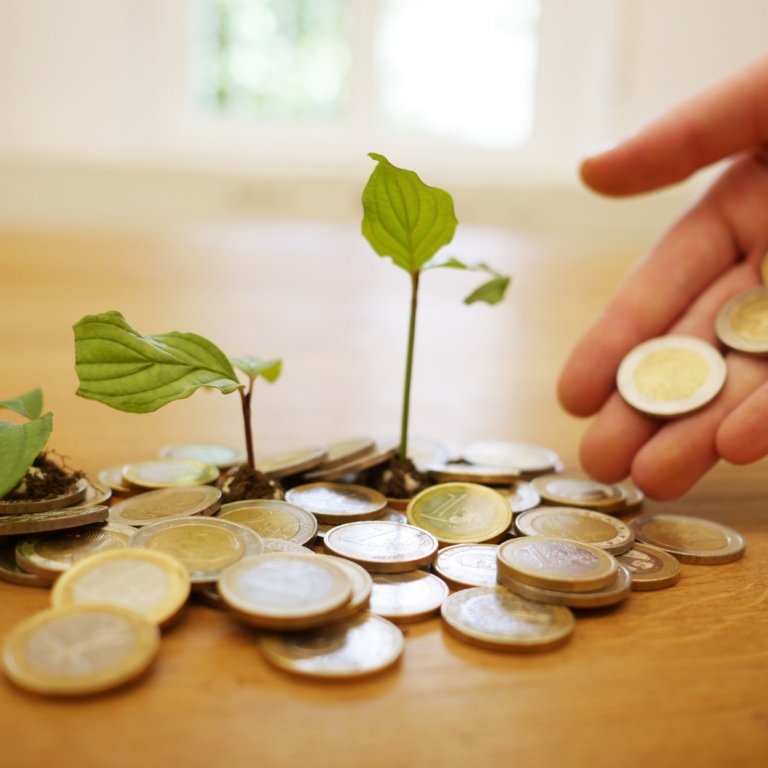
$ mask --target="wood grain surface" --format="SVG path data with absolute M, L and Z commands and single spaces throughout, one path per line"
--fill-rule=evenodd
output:
M 765 766 L 768 762 L 768 478 L 764 462 L 747 467 L 719 466 L 683 499 L 673 503 L 646 503 L 645 511 L 666 510 L 700 515 L 734 527 L 747 539 L 746 557 L 733 564 L 715 567 L 683 565 L 683 579 L 670 590 L 634 594 L 620 607 L 578 613 L 574 639 L 562 649 L 531 656 L 488 652 L 458 642 L 434 619 L 407 626 L 405 654 L 395 668 L 364 680 L 330 683 L 297 678 L 272 668 L 260 655 L 253 632 L 217 610 L 192 602 L 163 637 L 158 659 L 142 679 L 109 693 L 73 701 L 32 696 L 0 678 L 0 767 L 137 766 L 441 766 Z M 303 222 L 272 222 L 143 233 L 1 232 L 0 400 L 42 385 L 46 407 L 56 413 L 51 447 L 92 477 L 107 465 L 152 457 L 164 444 L 205 441 L 242 445 L 239 399 L 205 390 L 150 415 L 130 415 L 76 397 L 72 324 L 84 315 L 117 308 L 142 332 L 194 331 L 211 339 L 231 355 L 283 356 L 284 377 L 274 385 L 259 384 L 254 398 L 254 438 L 261 454 L 359 436 L 392 437 L 398 429 L 407 326 L 408 276 L 374 254 L 356 229 Z M 523 238 L 508 232 L 468 228 L 459 232 L 450 252 L 489 263 L 515 277 L 506 302 L 494 308 L 460 303 L 477 283 L 476 276 L 447 269 L 425 275 L 417 334 L 411 432 L 464 445 L 481 438 L 536 442 L 558 450 L 567 466 L 574 466 L 583 423 L 564 415 L 556 402 L 553 383 L 569 349 L 638 255 L 637 248 L 622 253 Z M 0 640 L 19 622 L 49 605 L 49 591 L 0 583 Z

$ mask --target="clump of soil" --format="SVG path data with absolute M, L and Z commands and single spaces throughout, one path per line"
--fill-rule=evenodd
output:
M 391 458 L 388 464 L 382 464 L 371 469 L 364 484 L 380 492 L 389 498 L 398 499 L 410 499 L 418 493 L 435 484 L 427 473 L 419 471 L 410 459 L 401 460 L 398 456 Z
M 270 478 L 261 471 L 252 469 L 247 464 L 243 464 L 237 470 L 235 474 L 224 477 L 219 486 L 222 491 L 222 504 L 252 499 L 270 499 L 283 500 L 283 490 L 279 481 Z
M 35 501 L 51 499 L 64 495 L 73 491 L 78 481 L 84 477 L 84 473 L 78 470 L 71 470 L 64 462 L 63 457 L 61 465 L 49 458 L 52 452 L 41 452 L 20 482 L 3 499 L 7 501 Z

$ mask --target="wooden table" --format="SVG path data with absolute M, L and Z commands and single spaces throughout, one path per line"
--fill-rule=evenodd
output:
M 407 626 L 403 659 L 395 668 L 365 680 L 328 684 L 293 677 L 269 666 L 260 656 L 253 633 L 219 611 L 192 602 L 176 625 L 164 633 L 159 658 L 145 678 L 110 693 L 71 701 L 37 697 L 0 680 L 0 766 L 180 766 L 465 766 L 765 766 L 768 762 L 768 474 L 763 463 L 744 468 L 720 466 L 677 503 L 648 503 L 645 508 L 697 514 L 731 525 L 747 538 L 747 555 L 737 563 L 717 567 L 683 566 L 683 580 L 671 590 L 635 594 L 621 607 L 579 613 L 573 641 L 560 650 L 532 655 L 493 653 L 463 644 L 447 634 L 438 618 Z M 278 222 L 138 234 L 0 232 L 2 263 L 0 400 L 41 385 L 56 417 L 51 446 L 92 476 L 108 465 L 153 456 L 163 444 L 196 441 L 242 443 L 238 398 L 205 391 L 149 415 L 129 415 L 77 397 L 71 325 L 84 315 L 117 308 L 142 332 L 197 331 L 229 353 L 285 357 L 283 379 L 256 387 L 254 422 L 257 450 L 262 453 L 321 444 L 358 435 L 390 436 L 398 431 L 407 319 L 408 277 L 372 252 L 354 226 Z M 412 432 L 465 444 L 480 439 L 512 439 L 548 445 L 573 467 L 583 424 L 561 413 L 554 396 L 554 381 L 568 350 L 637 255 L 527 240 L 507 232 L 464 229 L 450 249 L 459 256 L 485 260 L 515 276 L 508 300 L 496 308 L 460 303 L 477 283 L 477 276 L 444 269 L 424 276 L 412 402 Z M 0 635 L 49 604 L 48 591 L 0 583 Z

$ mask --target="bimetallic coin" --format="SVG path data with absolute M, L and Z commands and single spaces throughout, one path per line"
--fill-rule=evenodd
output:
M 299 554 L 312 555 L 316 554 L 312 550 L 307 547 L 297 544 L 290 540 L 262 537 L 264 548 L 264 553 L 275 552 L 286 552 Z
M 401 654 L 404 646 L 403 636 L 400 630 L 384 618 L 364 612 L 341 622 L 313 630 L 288 634 L 264 634 L 260 641 L 261 650 L 268 661 L 284 670 L 301 675 L 319 678 L 355 678 L 375 673 L 395 663 Z
M 463 453 L 464 460 L 472 464 L 482 465 L 506 468 L 518 474 L 532 475 L 553 471 L 559 460 L 559 456 L 555 451 L 539 446 L 530 444 L 504 441 L 488 441 L 472 444 Z
M 50 587 L 50 580 L 28 572 L 18 566 L 15 558 L 16 540 L 9 538 L 4 539 L 0 539 L 0 580 L 22 586 L 41 587 Z
M 629 572 L 625 567 L 620 565 L 616 576 L 613 582 L 607 586 L 595 591 L 576 593 L 572 593 L 530 586 L 517 581 L 499 571 L 498 578 L 500 584 L 516 594 L 531 600 L 543 603 L 584 609 L 604 607 L 618 603 L 628 598 L 632 590 L 632 578 Z
M 645 499 L 643 492 L 630 480 L 626 480 L 614 485 L 625 493 L 626 498 L 624 507 L 621 511 L 626 513 L 639 511 L 642 507 Z
M 296 487 L 286 493 L 287 501 L 311 513 L 322 523 L 340 524 L 355 521 L 376 519 L 381 517 L 387 504 L 386 498 L 379 492 L 362 486 L 321 482 Z
M 480 484 L 504 486 L 516 481 L 520 476 L 519 471 L 498 467 L 468 464 L 446 464 L 439 466 L 432 465 L 428 467 L 429 476 L 439 483 L 460 482 L 472 482 Z
M 165 489 L 138 494 L 111 507 L 109 513 L 110 522 L 139 527 L 155 523 L 161 520 L 184 518 L 195 515 L 211 515 L 221 507 L 221 490 L 211 486 L 191 486 L 188 487 Z
M 207 444 L 192 444 L 188 445 L 169 445 L 160 449 L 159 454 L 161 458 L 183 459 L 196 461 L 223 470 L 242 464 L 247 460 L 247 454 L 242 450 L 226 446 Z
M 367 607 L 371 596 L 373 585 L 373 580 L 370 574 L 360 566 L 347 559 L 329 555 L 317 555 L 315 557 L 326 558 L 332 563 L 341 568 L 349 579 L 352 586 L 352 594 L 350 601 L 326 617 L 326 621 L 330 623 L 347 617 Z
M 160 634 L 157 626 L 136 612 L 119 606 L 99 605 L 70 605 L 37 613 L 13 629 L 5 641 L 2 659 L 3 669 L 10 679 L 24 689 L 40 694 L 70 696 L 88 694 L 110 689 L 135 678 L 149 666 L 159 647 Z
M 98 480 L 103 484 L 110 488 L 113 492 L 122 495 L 127 495 L 131 494 L 133 490 L 123 481 L 122 474 L 122 469 L 123 465 L 109 467 L 98 473 Z
M 403 623 L 421 620 L 437 614 L 444 600 L 448 597 L 449 592 L 447 584 L 437 577 L 420 570 L 402 573 L 376 574 L 373 578 L 373 588 L 370 600 L 370 608 L 373 613 L 396 623 Z
M 585 592 L 598 590 L 614 582 L 618 567 L 616 560 L 606 552 L 590 545 L 559 539 L 539 537 L 528 537 L 504 542 L 499 547 L 497 553 L 497 569 L 514 580 L 537 587 L 569 592 Z
M 717 317 L 715 327 L 718 338 L 728 347 L 746 353 L 759 356 L 768 355 L 768 287 L 762 286 L 741 293 L 733 298 L 723 306 Z
M 566 606 L 548 605 L 532 601 L 511 593 L 505 587 L 473 587 L 453 594 L 444 601 L 441 611 L 447 629 L 462 640 L 488 649 L 521 652 L 546 650 L 560 645 L 566 642 L 573 630 L 575 621 L 572 613 Z
M 95 481 L 89 481 L 88 486 L 84 500 L 78 506 L 91 506 L 102 505 L 112 497 L 112 490 L 109 486 L 97 480 Z
M 219 470 L 215 467 L 193 460 L 165 458 L 148 461 L 137 462 L 123 466 L 122 471 L 123 481 L 129 486 L 150 489 L 178 488 L 185 486 L 195 486 L 213 483 L 219 476 Z
M 432 567 L 433 571 L 445 581 L 451 589 L 458 590 L 470 587 L 489 586 L 495 586 L 497 582 L 497 546 L 486 544 L 459 544 L 441 549 Z
M 98 604 L 116 605 L 131 609 L 159 626 L 165 625 L 175 616 L 185 603 L 190 593 L 190 581 L 186 568 L 176 559 L 161 552 L 142 549 L 121 549 L 112 550 L 89 556 L 71 567 L 56 582 L 51 595 L 52 607 L 71 605 Z
M 79 504 L 85 497 L 88 489 L 88 482 L 85 478 L 81 478 L 77 482 L 73 490 L 68 493 L 49 499 L 37 501 L 16 501 L 0 500 L 0 515 L 31 514 L 69 507 Z
M 365 521 L 336 526 L 325 534 L 324 548 L 327 553 L 352 560 L 370 572 L 401 572 L 413 570 L 429 564 L 435 559 L 438 547 L 438 540 L 428 532 L 413 526 L 406 526 L 395 523 L 375 521 Z
M 617 388 L 626 402 L 643 413 L 661 418 L 670 418 L 686 414 L 701 408 L 717 396 L 725 383 L 726 373 L 725 361 L 716 348 L 697 337 L 670 335 L 651 339 L 634 348 L 620 364 L 617 375 Z
M 261 537 L 251 529 L 237 523 L 216 518 L 183 518 L 185 519 L 163 521 L 141 528 L 130 541 L 130 547 L 140 547 L 165 553 L 175 558 L 185 566 L 193 584 L 203 584 L 217 581 L 225 570 L 243 558 L 262 554 L 264 548 Z
M 376 444 L 372 438 L 356 438 L 335 443 L 328 446 L 326 458 L 316 468 L 317 471 L 321 471 L 330 470 L 371 453 L 375 450 Z
M 514 515 L 535 508 L 541 504 L 541 497 L 534 487 L 529 482 L 519 481 L 515 481 L 511 486 L 495 488 L 497 492 L 506 498 Z
M 511 524 L 512 516 L 511 508 L 505 499 L 493 490 L 479 485 L 467 483 L 449 483 L 428 488 L 415 496 L 408 505 L 407 515 L 410 523 L 423 529 L 434 535 L 439 542 L 453 544 L 491 541 L 505 533 Z
M 392 446 L 379 447 L 374 451 L 363 456 L 328 470 L 317 470 L 306 473 L 305 479 L 311 481 L 333 481 L 338 480 L 348 475 L 357 473 L 383 463 L 387 461 L 395 455 L 396 449 L 393 445 Z
M 632 589 L 636 591 L 647 591 L 663 589 L 670 587 L 677 583 L 681 576 L 681 569 L 680 562 L 673 556 L 656 547 L 635 543 L 634 548 L 617 557 L 617 561 L 628 570 L 632 579 Z
M 280 453 L 262 458 L 257 461 L 257 468 L 272 478 L 278 479 L 303 472 L 318 466 L 324 461 L 328 453 L 327 448 L 321 447 Z
M 216 515 L 218 519 L 224 519 L 244 525 L 257 533 L 263 538 L 283 539 L 301 545 L 312 546 L 317 534 L 317 521 L 314 515 L 291 503 L 273 500 L 249 500 L 224 504 Z
M 639 541 L 661 549 L 673 555 L 682 563 L 705 565 L 713 565 L 731 563 L 741 558 L 745 550 L 745 540 L 735 531 L 725 526 L 709 520 L 681 515 L 662 513 L 638 517 L 631 521 L 630 526 Z
M 80 527 L 84 525 L 106 521 L 110 515 L 107 506 L 90 506 L 88 507 L 71 507 L 43 512 L 21 514 L 0 518 L 0 537 L 24 535 Z
M 614 512 L 623 510 L 626 502 L 626 494 L 621 488 L 596 481 L 573 472 L 557 474 L 547 474 L 534 479 L 531 484 L 539 494 L 545 504 L 586 508 L 604 512 Z
M 604 514 L 590 510 L 565 507 L 543 507 L 520 514 L 515 521 L 515 528 L 520 536 L 542 536 L 585 543 L 600 548 L 613 555 L 619 555 L 631 549 L 634 541 L 634 534 L 626 524 L 619 520 Z

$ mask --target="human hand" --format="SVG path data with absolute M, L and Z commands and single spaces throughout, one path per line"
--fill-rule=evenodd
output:
M 682 495 L 721 458 L 742 465 L 768 455 L 768 361 L 730 351 L 725 354 L 729 377 L 719 397 L 700 412 L 666 423 L 637 412 L 624 401 L 614 387 L 619 362 L 631 349 L 649 338 L 671 333 L 697 336 L 721 348 L 713 329 L 718 311 L 733 296 L 761 283 L 759 265 L 768 248 L 768 55 L 654 121 L 613 148 L 584 161 L 580 172 L 586 184 L 603 195 L 619 196 L 638 194 L 682 181 L 701 168 L 724 158 L 734 159 L 701 199 L 670 228 L 657 245 L 637 264 L 574 349 L 561 375 L 558 388 L 559 399 L 567 411 L 579 416 L 598 415 L 585 433 L 580 450 L 581 464 L 590 475 L 605 482 L 616 482 L 631 474 L 636 484 L 652 498 L 669 499 Z

